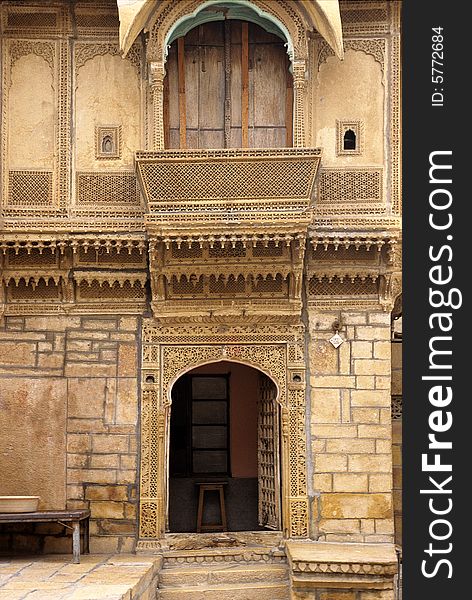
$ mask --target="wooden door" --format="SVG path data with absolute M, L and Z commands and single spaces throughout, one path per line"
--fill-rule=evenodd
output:
M 275 530 L 281 530 L 280 509 L 280 476 L 279 453 L 279 410 L 276 400 L 276 388 L 272 381 L 265 375 L 261 375 L 259 393 L 258 418 L 258 521 L 260 526 Z
M 289 71 L 289 62 L 283 40 L 252 23 L 233 20 L 206 23 L 193 29 L 185 36 L 174 41 L 170 48 L 166 69 L 164 113 L 166 148 L 283 147 L 292 145 L 293 93 L 292 77 Z

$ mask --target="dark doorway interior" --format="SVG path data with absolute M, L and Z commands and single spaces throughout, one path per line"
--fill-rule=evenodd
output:
M 258 399 L 260 374 L 257 370 L 237 363 L 221 362 L 196 369 L 182 377 L 175 384 L 172 393 L 169 466 L 170 470 L 169 487 L 169 528 L 171 532 L 189 532 L 196 531 L 198 500 L 198 482 L 222 481 L 226 483 L 225 488 L 226 512 L 229 531 L 252 531 L 262 529 L 258 523 L 258 485 L 257 440 Z M 221 520 L 217 492 L 206 492 L 203 523 L 215 523 Z

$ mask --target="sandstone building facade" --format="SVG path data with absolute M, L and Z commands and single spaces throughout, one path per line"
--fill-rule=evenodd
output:
M 401 389 L 398 318 L 401 314 L 401 197 L 400 2 L 316 0 L 97 0 L 5 1 L 0 2 L 1 83 L 0 316 L 1 495 L 40 495 L 43 508 L 90 508 L 92 552 L 127 552 L 184 553 L 186 562 L 217 555 L 287 563 L 293 598 L 368 600 L 393 598 L 394 546 L 400 539 Z M 219 536 L 196 533 L 197 483 L 216 479 L 225 485 L 229 533 Z M 8 551 L 30 547 L 47 552 L 63 551 L 70 544 L 61 528 L 1 529 L 1 544 Z

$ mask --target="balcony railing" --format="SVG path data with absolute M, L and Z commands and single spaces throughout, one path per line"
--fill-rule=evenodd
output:
M 214 232 L 216 228 L 229 227 L 257 230 L 303 228 L 310 222 L 313 188 L 321 157 L 321 150 L 302 148 L 281 148 L 275 149 L 171 150 L 152 152 L 137 152 L 136 157 L 138 179 L 147 204 L 146 229 L 151 232 L 172 234 L 175 230 L 184 235 L 197 226 L 201 230 Z

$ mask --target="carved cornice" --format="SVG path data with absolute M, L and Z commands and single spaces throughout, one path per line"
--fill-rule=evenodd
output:
M 316 262 L 325 261 L 338 264 L 340 268 L 346 259 L 348 264 L 362 263 L 374 261 L 378 263 L 379 268 L 391 270 L 393 268 L 401 269 L 401 231 L 392 231 L 374 232 L 356 231 L 349 232 L 337 231 L 328 233 L 312 231 L 309 234 L 309 244 L 316 253 Z M 310 258 L 315 258 L 309 254 L 307 262 L 310 266 Z
M 305 234 L 289 233 L 273 234 L 243 233 L 223 234 L 214 232 L 214 234 L 179 235 L 175 233 L 167 236 L 152 236 L 151 241 L 159 241 L 165 244 L 166 249 L 170 248 L 171 243 L 175 243 L 178 249 L 185 247 L 189 248 L 194 244 L 198 244 L 201 249 L 205 245 L 211 248 L 218 244 L 224 247 L 235 247 L 239 242 L 245 248 L 261 244 L 266 247 L 273 242 L 277 248 L 280 245 L 290 246 L 291 242 L 297 240 L 304 240 Z
M 306 542 L 286 541 L 286 550 L 292 576 L 292 585 L 294 589 L 301 588 L 309 589 L 330 588 L 339 588 L 356 590 L 374 588 L 379 589 L 392 589 L 393 579 L 398 570 L 397 558 L 393 544 L 368 544 L 352 543 L 348 544 L 324 542 Z
M 24 269 L 22 270 L 12 270 L 4 271 L 1 276 L 7 286 L 10 282 L 14 282 L 16 286 L 23 280 L 27 286 L 30 286 L 34 289 L 41 280 L 48 286 L 50 280 L 53 280 L 55 285 L 59 284 L 61 280 L 66 281 L 69 272 L 56 270 L 56 271 L 41 269 L 38 270 Z
M 92 302 L 78 304 L 42 302 L 36 302 L 32 299 L 26 303 L 15 303 L 5 304 L 4 311 L 5 316 L 70 315 L 95 314 L 106 315 L 123 315 L 127 314 L 132 315 L 142 314 L 146 307 L 145 300 L 133 299 L 133 301 L 126 302 L 116 300 L 106 302 L 99 300 Z
M 124 250 L 129 252 L 134 248 L 138 248 L 142 253 L 146 247 L 144 238 L 144 234 L 130 234 L 124 235 L 116 234 L 100 234 L 96 236 L 89 234 L 87 236 L 64 234 L 50 234 L 30 233 L 24 234 L 3 232 L 0 236 L 0 250 L 4 253 L 12 248 L 17 254 L 20 249 L 26 249 L 29 255 L 33 250 L 37 250 L 41 255 L 46 249 L 54 253 L 57 249 L 63 254 L 66 247 L 70 247 L 75 253 L 79 247 L 96 249 L 100 248 L 104 248 L 107 252 L 113 249 L 119 252 Z
M 85 282 L 90 286 L 93 282 L 98 282 L 101 287 L 105 282 L 112 286 L 116 283 L 122 288 L 126 282 L 130 283 L 132 285 L 137 282 L 144 286 L 147 280 L 147 273 L 135 273 L 100 271 L 75 271 L 73 275 L 74 282 L 80 283 Z
M 143 342 L 147 344 L 174 344 L 177 340 L 185 338 L 186 343 L 213 343 L 217 340 L 221 344 L 240 343 L 271 343 L 275 341 L 282 343 L 295 343 L 299 344 L 303 343 L 304 327 L 299 323 L 296 327 L 283 324 L 269 324 L 259 327 L 255 330 L 251 325 L 197 324 L 189 324 L 178 327 L 163 325 L 158 325 L 148 320 L 143 328 Z
M 311 231 L 309 234 L 309 240 L 314 249 L 321 245 L 326 251 L 330 246 L 336 251 L 340 248 L 347 248 L 353 247 L 357 250 L 363 246 L 368 250 L 371 248 L 376 248 L 380 251 L 383 246 L 396 247 L 400 239 L 400 231 L 382 232 L 364 232 L 360 231 L 344 232 L 340 231 L 336 232 L 321 232 Z
M 369 209 L 367 213 L 357 217 L 357 206 L 353 204 L 346 216 L 339 215 L 333 216 L 315 213 L 311 226 L 315 230 L 354 230 L 356 231 L 360 229 L 369 230 L 377 229 L 381 231 L 390 230 L 397 232 L 401 230 L 402 220 L 400 216 L 377 216 Z
M 396 564 L 385 565 L 381 564 L 352 562 L 348 563 L 337 563 L 323 562 L 309 563 L 302 561 L 296 561 L 292 563 L 292 571 L 295 573 L 343 574 L 346 575 L 350 574 L 357 575 L 395 575 L 397 571 Z

